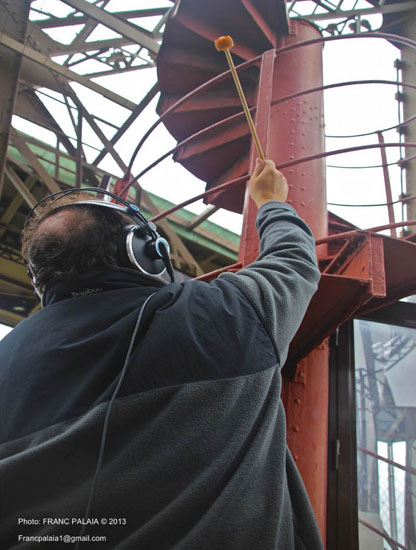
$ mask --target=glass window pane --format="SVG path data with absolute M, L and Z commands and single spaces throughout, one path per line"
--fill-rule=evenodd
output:
M 369 321 L 354 320 L 355 369 L 357 417 L 357 470 L 359 525 L 359 550 L 381 550 L 395 548 L 416 548 L 415 524 L 416 508 L 416 329 Z

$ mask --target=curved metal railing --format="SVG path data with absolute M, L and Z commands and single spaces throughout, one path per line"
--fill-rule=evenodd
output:
M 185 103 L 226 80 L 231 77 L 231 71 L 227 70 L 194 89 L 168 108 L 143 136 L 135 150 L 126 173 L 130 175 L 136 155 L 155 129 L 170 115 Z M 245 112 L 241 111 L 204 128 L 193 134 L 162 155 L 143 169 L 140 173 L 128 182 L 122 191 L 124 194 L 132 185 L 140 188 L 138 180 L 165 159 L 193 141 L 209 133 L 220 129 L 227 124 L 244 116 Z M 275 51 L 279 54 L 315 44 L 354 38 L 383 38 L 394 43 L 416 48 L 416 42 L 410 39 L 387 33 L 367 32 L 368 33 L 323 37 L 304 41 L 281 47 Z M 290 167 L 322 158 L 364 150 L 387 148 L 411 148 L 416 147 L 416 143 L 390 142 L 354 146 L 337 149 L 295 159 L 279 164 L 276 168 L 281 169 Z M 416 89 L 416 84 L 380 79 L 369 79 L 340 82 L 329 84 L 300 91 L 275 100 L 272 104 L 276 104 L 316 92 L 337 88 L 366 84 L 391 85 L 400 86 L 412 90 Z M 224 183 L 184 201 L 153 217 L 151 221 L 157 221 L 192 203 L 247 181 L 250 176 L 246 175 Z M 402 127 L 416 119 L 416 113 L 406 120 L 388 128 L 365 133 L 346 136 L 326 136 L 337 138 L 355 138 L 378 134 Z M 415 225 L 414 221 L 410 220 L 405 222 L 387 224 L 378 228 L 370 228 L 369 231 L 379 231 L 395 227 L 403 227 Z M 262 54 L 237 66 L 237 71 L 241 72 L 261 62 Z M 394 204 L 407 202 L 416 198 L 416 196 L 400 198 L 396 201 L 389 201 L 375 205 L 347 205 L 350 206 L 385 206 L 389 207 Z M 401 165 L 414 159 L 416 154 L 395 162 L 372 166 L 376 168 L 384 168 L 388 166 L 397 164 Z M 251 107 L 250 111 L 255 112 L 256 107 Z M 371 166 L 363 166 L 358 168 L 366 168 Z M 322 239 L 316 243 L 321 244 Z

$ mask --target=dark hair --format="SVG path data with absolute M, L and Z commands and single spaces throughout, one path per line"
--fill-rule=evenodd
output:
M 128 216 L 116 211 L 92 205 L 73 205 L 75 201 L 97 199 L 91 195 L 81 192 L 71 194 L 58 201 L 47 201 L 37 209 L 22 233 L 22 256 L 34 276 L 36 287 L 43 292 L 51 284 L 57 280 L 77 278 L 92 270 L 104 270 L 121 267 L 117 249 L 117 242 L 120 231 L 124 226 L 134 223 Z M 42 226 L 45 220 L 63 211 L 67 212 L 72 211 L 62 218 L 62 224 L 53 228 Z

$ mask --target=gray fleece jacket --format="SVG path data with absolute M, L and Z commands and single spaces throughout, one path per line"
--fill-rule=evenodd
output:
M 103 461 L 79 548 L 146 550 L 319 550 L 322 546 L 306 492 L 286 444 L 280 369 L 319 280 L 313 236 L 307 226 L 286 203 L 270 202 L 260 207 L 257 220 L 261 246 L 259 259 L 236 274 L 224 274 L 210 284 L 194 281 L 164 285 L 129 271 L 92 273 L 77 281 L 56 283 L 47 291 L 44 308 L 17 326 L 0 344 L 0 549 L 69 548 L 65 540 L 76 541 L 81 529 L 99 451 L 105 413 L 118 382 L 130 342 L 133 346 L 126 373 L 111 410 Z M 131 337 L 140 311 L 142 315 L 137 336 Z

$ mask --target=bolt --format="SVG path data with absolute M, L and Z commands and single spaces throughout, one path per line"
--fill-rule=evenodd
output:
M 301 186 L 301 190 L 304 191 L 307 189 L 303 186 Z
M 304 376 L 304 374 L 302 371 L 298 373 L 298 377 L 301 378 L 305 377 Z M 304 205 L 305 207 L 305 203 L 301 203 L 303 207 Z
M 294 404 L 300 405 L 302 402 L 300 398 L 295 398 L 294 402 L 296 403 Z
M 306 206 L 306 203 L 305 202 L 301 202 L 301 206 L 304 207 Z M 300 373 L 299 376 L 302 377 L 303 377 L 303 373 Z
M 299 457 L 296 453 L 293 457 L 295 461 L 298 461 Z
M 297 432 L 301 431 L 300 430 L 299 426 L 294 426 L 293 429 L 293 431 Z

